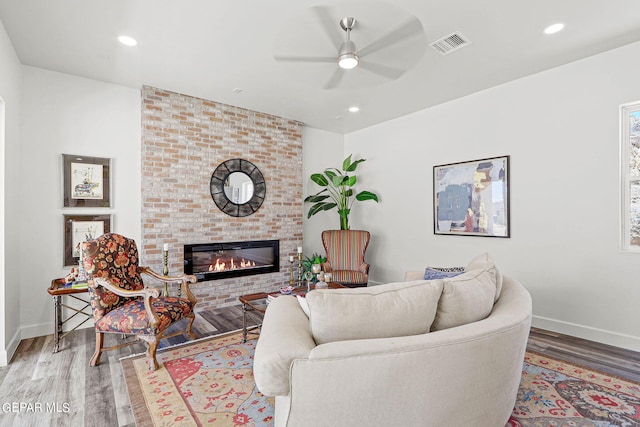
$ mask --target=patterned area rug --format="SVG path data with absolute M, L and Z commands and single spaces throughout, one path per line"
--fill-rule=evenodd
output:
M 627 427 L 640 426 L 640 385 L 533 353 L 527 352 L 525 358 L 522 377 L 515 408 L 507 426 L 512 427 Z
M 273 425 L 274 399 L 263 396 L 256 388 L 253 377 L 253 357 L 256 339 L 242 343 L 242 333 L 236 332 L 188 343 L 158 351 L 157 359 L 163 366 L 154 372 L 149 372 L 143 356 L 121 360 L 137 427 L 156 426 L 230 426 L 265 427 Z
M 233 333 L 188 343 L 158 351 L 158 360 L 164 367 L 154 372 L 149 372 L 142 357 L 123 359 L 122 363 L 137 427 L 158 426 L 230 426 L 273 427 L 274 399 L 263 396 L 255 387 L 252 370 L 256 339 L 242 345 L 240 333 Z M 640 385 L 619 379 L 527 351 L 520 388 L 514 410 L 506 427 L 629 427 L 640 426 Z

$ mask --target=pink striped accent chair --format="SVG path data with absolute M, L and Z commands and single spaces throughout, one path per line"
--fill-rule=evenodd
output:
M 363 287 L 368 285 L 368 274 L 370 265 L 364 261 L 365 254 L 370 240 L 370 232 L 361 230 L 327 230 L 322 232 L 322 240 L 327 256 L 327 261 L 322 264 L 323 271 L 332 274 L 332 281 L 350 287 Z

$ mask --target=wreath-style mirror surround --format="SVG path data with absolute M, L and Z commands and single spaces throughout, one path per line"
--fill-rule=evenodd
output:
M 213 200 L 220 210 L 228 215 L 236 217 L 242 217 L 250 215 L 257 211 L 263 203 L 266 193 L 266 184 L 263 176 L 259 169 L 252 163 L 243 159 L 231 159 L 220 164 L 214 171 L 211 177 L 210 184 L 210 192 Z M 246 188 L 235 187 L 229 187 L 234 182 L 238 182 L 248 184 L 248 181 L 241 176 L 243 174 L 250 179 L 252 185 L 246 185 Z

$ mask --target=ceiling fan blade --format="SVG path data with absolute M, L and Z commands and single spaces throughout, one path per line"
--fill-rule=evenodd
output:
M 403 74 L 405 70 L 400 69 L 388 66 L 364 61 L 360 61 L 359 67 L 379 75 L 392 79 L 397 79 Z
M 338 24 L 338 20 L 334 20 L 329 12 L 329 8 L 322 6 L 316 6 L 311 8 L 311 10 L 316 17 L 325 34 L 336 50 L 338 49 L 343 40 L 341 36 L 342 35 Z
M 411 17 L 385 34 L 364 47 L 358 50 L 358 55 L 362 57 L 389 47 L 411 37 L 416 36 L 422 33 L 422 24 L 416 17 Z
M 334 73 L 328 81 L 323 88 L 326 89 L 333 89 L 337 87 L 340 82 L 343 78 L 345 73 L 345 70 L 341 69 L 342 68 L 337 67 Z
M 278 55 L 274 55 L 274 59 L 277 61 L 290 62 L 302 62 L 323 63 L 327 63 L 336 62 L 336 57 L 325 57 L 303 56 L 292 56 Z

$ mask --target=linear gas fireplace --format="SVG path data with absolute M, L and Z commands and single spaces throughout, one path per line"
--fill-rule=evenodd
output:
M 192 244 L 184 245 L 184 268 L 185 274 L 195 275 L 199 281 L 205 281 L 226 278 L 275 272 L 279 272 L 279 240 L 263 240 L 261 241 L 229 242 L 206 244 Z

